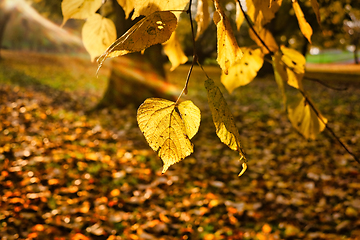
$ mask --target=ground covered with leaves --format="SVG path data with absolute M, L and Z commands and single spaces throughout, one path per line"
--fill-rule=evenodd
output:
M 0 232 L 3 239 L 212 239 L 357 239 L 360 234 L 360 167 L 326 131 L 314 141 L 306 141 L 292 128 L 283 110 L 276 83 L 270 78 L 258 79 L 231 95 L 225 94 L 235 116 L 248 161 L 248 169 L 242 177 L 237 177 L 241 167 L 237 156 L 217 139 L 206 102 L 206 90 L 202 87 L 205 76 L 196 68 L 189 87 L 189 96 L 202 110 L 202 121 L 199 132 L 194 138 L 195 153 L 181 162 L 170 167 L 166 174 L 161 174 L 162 163 L 147 144 L 136 123 L 136 107 L 121 109 L 110 108 L 88 113 L 100 96 L 84 83 L 77 88 L 62 87 L 66 79 L 53 80 L 61 86 L 57 88 L 53 82 L 40 82 L 26 70 L 21 71 L 9 62 L 1 64 L 0 103 Z M 322 112 L 330 121 L 329 125 L 356 154 L 360 155 L 360 86 L 352 81 L 344 83 L 339 79 L 332 85 L 349 87 L 346 91 L 335 91 L 310 81 L 306 87 Z M 208 74 L 218 80 L 219 72 L 209 68 Z M 187 76 L 181 67 L 175 76 Z M 26 84 L 18 78 L 28 78 Z

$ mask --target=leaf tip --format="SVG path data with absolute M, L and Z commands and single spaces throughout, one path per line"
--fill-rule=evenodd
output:
M 242 169 L 238 176 L 238 177 L 242 176 L 247 169 L 247 165 L 244 161 L 242 164 Z

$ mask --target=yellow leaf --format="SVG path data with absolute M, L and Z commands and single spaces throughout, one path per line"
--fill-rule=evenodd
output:
M 232 94 L 233 90 L 240 86 L 246 85 L 252 81 L 263 64 L 263 54 L 261 50 L 257 49 L 253 50 L 249 48 L 241 48 L 243 53 L 243 57 L 236 63 L 231 67 L 229 69 L 228 75 L 224 74 L 221 75 L 221 81 L 227 90 Z
M 294 128 L 298 130 L 306 139 L 315 139 L 317 134 L 324 130 L 327 122 L 327 119 L 320 114 L 318 110 L 316 110 L 319 114 L 319 118 L 316 113 L 310 105 L 314 106 L 312 102 L 308 103 L 302 95 L 298 100 L 288 106 L 288 117 Z M 309 101 L 312 101 L 309 99 L 308 97 Z
M 316 15 L 317 20 L 319 24 L 321 24 L 321 20 L 320 16 L 319 5 L 317 1 L 318 0 L 311 0 L 311 4 L 314 12 Z
M 190 101 L 185 101 L 177 105 L 175 102 L 157 98 L 148 99 L 138 108 L 137 119 L 139 126 L 151 148 L 155 151 L 157 151 L 164 164 L 163 169 L 163 173 L 172 165 L 182 160 L 193 152 L 193 144 L 189 141 L 196 133 L 200 125 L 200 110 Z
M 274 74 L 275 80 L 278 86 L 280 91 L 283 98 L 283 102 L 285 109 L 286 107 L 286 97 L 284 83 L 288 81 L 287 75 L 286 68 L 285 64 L 281 61 L 281 57 L 284 55 L 279 51 L 276 51 L 272 58 L 272 62 L 274 71 Z
M 172 71 L 181 64 L 182 64 L 186 63 L 188 59 L 184 53 L 178 40 L 176 36 L 176 32 L 173 32 L 173 33 L 168 41 L 164 43 L 164 51 L 165 53 L 168 57 L 172 65 L 170 71 Z
M 78 19 L 85 19 L 89 17 L 95 13 L 100 7 L 102 4 L 102 0 L 63 0 L 61 4 L 63 16 L 64 17 L 63 21 L 62 26 L 66 23 L 67 20 L 71 18 Z
M 223 143 L 233 150 L 238 151 L 241 157 L 245 159 L 245 156 L 240 143 L 240 136 L 237 128 L 232 114 L 219 88 L 214 84 L 213 80 L 209 79 L 205 81 L 205 87 L 207 91 L 208 95 L 208 101 L 211 112 L 217 135 Z
M 298 89 L 303 90 L 302 81 L 303 75 L 304 77 L 306 59 L 305 58 L 302 54 L 295 50 L 290 48 L 286 48 L 285 46 L 281 46 L 281 51 L 283 54 L 281 58 L 281 61 L 285 64 L 286 68 L 286 72 L 287 76 L 286 80 L 289 85 L 293 87 Z
M 265 28 L 259 28 L 255 26 L 254 27 L 255 30 L 259 36 L 270 50 L 270 51 L 275 52 L 277 51 L 279 47 L 275 40 L 275 39 L 270 31 Z M 262 51 L 264 54 L 268 54 L 269 52 L 268 50 L 262 43 L 259 39 L 254 33 L 252 29 L 249 29 L 249 36 L 256 42 L 259 47 L 261 47 Z
M 229 21 L 224 12 L 224 11 L 218 1 L 220 0 L 214 0 L 216 11 L 214 14 L 213 19 L 217 27 L 217 51 L 218 55 L 217 57 L 217 61 L 225 74 L 228 74 L 228 69 L 239 60 L 240 60 L 243 54 L 241 50 L 238 45 L 234 35 Z
M 197 11 L 197 13 L 195 19 L 197 23 L 197 31 L 196 38 L 194 39 L 198 39 L 198 37 L 202 34 L 209 24 L 210 22 L 210 16 L 208 2 L 207 0 L 198 0 Z
M 132 0 L 135 9 L 132 18 L 133 19 L 141 15 L 147 16 L 157 11 L 159 11 L 180 10 L 175 12 L 174 13 L 178 19 L 179 15 L 180 17 L 181 11 L 185 8 L 189 1 L 187 0 Z
M 107 48 L 112 42 L 116 40 L 116 29 L 114 23 L 109 19 L 105 18 L 98 14 L 94 14 L 87 19 L 83 27 L 82 31 L 82 35 L 83 43 L 85 48 L 89 53 L 91 57 L 92 62 L 96 57 L 101 55 Z
M 169 11 L 165 11 L 161 12 L 156 12 L 144 18 L 138 22 L 132 27 L 124 34 L 107 48 L 105 52 L 97 59 L 100 68 L 106 58 L 119 56 L 124 55 L 128 53 L 141 51 L 151 46 L 159 43 L 163 43 L 169 39 L 172 33 L 175 29 L 177 24 L 177 20 L 174 14 Z
M 300 29 L 303 34 L 308 40 L 311 44 L 311 37 L 313 32 L 311 27 L 307 21 L 306 20 L 303 13 L 297 0 L 292 0 L 292 5 L 295 12 L 296 17 L 297 17 Z
M 239 30 L 244 20 L 244 16 L 241 10 L 240 5 L 238 1 L 236 1 L 236 25 L 238 30 Z
M 130 14 L 133 10 L 134 9 L 134 5 L 133 1 L 129 0 L 117 0 L 118 4 L 122 7 L 125 13 L 126 17 L 127 18 L 128 18 Z
M 281 5 L 282 1 L 280 0 L 270 2 L 265 0 L 246 0 L 247 6 L 247 13 L 251 19 L 254 23 L 256 27 L 260 28 L 271 21 L 275 16 L 276 11 L 277 12 Z

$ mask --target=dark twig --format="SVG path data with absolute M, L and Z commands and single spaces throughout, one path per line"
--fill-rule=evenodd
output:
M 251 21 L 248 16 L 245 12 L 243 8 L 240 0 L 237 0 L 238 4 L 239 2 L 240 8 L 241 10 L 247 23 L 248 23 L 248 25 L 259 40 L 263 45 L 269 52 L 271 56 L 274 55 L 274 52 L 270 50 L 270 49 L 267 45 L 262 39 L 259 35 L 254 28 L 252 23 L 251 22 Z
M 311 81 L 317 82 L 322 85 L 330 89 L 340 91 L 344 91 L 348 89 L 347 87 L 342 88 L 338 87 L 331 86 L 320 80 L 315 78 L 305 77 L 303 79 Z
M 354 160 L 360 164 L 360 161 L 356 155 L 347 148 L 347 147 L 336 134 L 331 127 L 327 126 L 329 125 L 324 121 L 320 115 L 320 114 L 304 92 L 302 90 L 298 89 L 303 96 L 306 100 L 306 101 L 309 105 L 314 111 L 317 116 L 320 120 L 325 126 L 326 128 L 331 134 L 339 143 L 354 159 Z

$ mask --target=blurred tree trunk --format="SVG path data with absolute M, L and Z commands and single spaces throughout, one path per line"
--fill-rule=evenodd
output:
M 0 60 L 1 58 L 1 54 L 2 44 L 6 27 L 8 22 L 9 22 L 11 15 L 11 11 L 8 11 L 4 9 L 6 7 L 0 5 L 0 12 L 1 10 L 0 19 Z
M 160 97 L 173 99 L 179 92 L 177 88 L 165 81 L 165 71 L 164 66 L 165 60 L 161 52 L 162 48 L 161 45 L 156 45 L 147 49 L 144 54 L 138 53 L 133 53 L 112 59 L 111 72 L 107 88 L 102 99 L 96 108 L 103 108 L 112 105 L 119 107 L 123 107 L 132 104 L 138 107 L 147 97 Z M 113 1 L 113 8 L 116 14 L 115 24 L 118 36 L 119 37 L 127 31 L 135 22 L 130 19 L 131 17 L 125 20 L 125 14 L 122 8 L 118 5 L 117 1 Z

